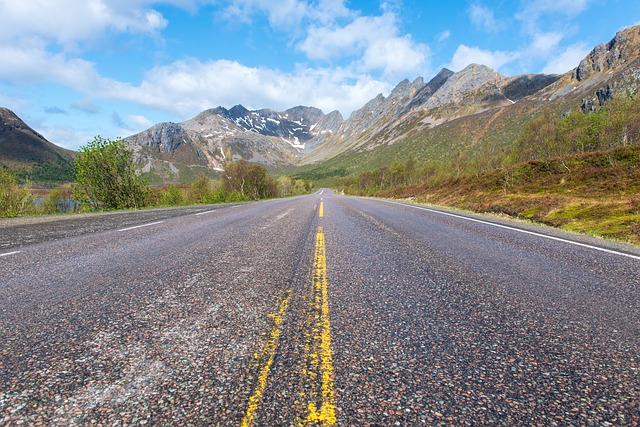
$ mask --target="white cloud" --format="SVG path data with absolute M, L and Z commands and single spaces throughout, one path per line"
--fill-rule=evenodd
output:
M 388 79 L 424 73 L 429 63 L 429 49 L 427 45 L 416 43 L 407 35 L 401 36 L 395 14 L 388 12 L 380 16 L 374 16 L 358 17 L 346 25 L 342 26 L 335 25 L 315 27 L 310 29 L 306 38 L 296 47 L 310 58 L 327 61 L 349 58 L 353 59 L 352 65 L 356 68 L 356 72 L 366 72 L 381 71 Z
M 579 43 L 570 46 L 563 52 L 550 60 L 542 70 L 543 73 L 554 74 L 564 73 L 578 66 L 581 60 L 584 59 L 591 49 L 585 43 Z
M 37 38 L 58 44 L 68 50 L 76 50 L 79 43 L 102 36 L 106 31 L 137 33 L 155 33 L 164 28 L 168 22 L 160 13 L 145 6 L 146 0 L 117 1 L 99 0 L 58 0 L 54 2 L 45 0 L 36 0 L 32 1 L 0 1 L 0 14 L 3 18 L 0 28 L 0 41 L 18 43 Z
M 95 65 L 88 61 L 76 58 L 70 59 L 63 53 L 56 54 L 45 51 L 44 47 L 35 43 L 30 46 L 13 46 L 8 44 L 0 45 L 0 55 L 3 59 L 0 63 L 0 78 L 4 78 L 15 84 L 28 84 L 46 82 L 54 82 L 72 86 L 91 87 L 97 75 L 95 71 Z
M 472 22 L 476 27 L 484 31 L 489 32 L 497 32 L 503 28 L 502 24 L 495 19 L 493 10 L 478 4 L 473 4 L 469 9 L 469 15 Z
M 362 67 L 363 71 L 383 70 L 383 75 L 390 79 L 399 79 L 406 76 L 409 73 L 414 75 L 423 73 L 428 60 L 429 50 L 425 45 L 417 45 L 412 42 L 410 38 L 406 37 L 401 38 L 396 37 L 372 43 L 365 51 L 362 62 Z
M 505 65 L 516 60 L 521 56 L 518 52 L 495 51 L 484 50 L 477 47 L 471 47 L 461 44 L 456 50 L 453 56 L 451 63 L 448 67 L 453 71 L 459 71 L 463 69 L 468 65 L 474 63 L 485 65 L 497 71 Z

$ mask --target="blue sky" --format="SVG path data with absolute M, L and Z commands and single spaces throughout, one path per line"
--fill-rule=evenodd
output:
M 325 113 L 338 109 L 345 117 L 381 92 L 386 96 L 401 79 L 431 78 L 444 66 L 457 72 L 470 63 L 482 63 L 508 76 L 526 73 L 561 73 L 571 70 L 596 45 L 610 40 L 619 29 L 640 23 L 640 2 L 625 0 L 431 1 L 423 0 L 371 1 L 309 0 L 0 0 L 0 106 L 9 107 L 50 141 L 73 150 L 99 135 L 111 138 L 133 134 L 162 121 L 180 122 L 208 108 L 241 104 L 251 109 L 266 108 L 282 110 L 299 105 L 319 106 Z

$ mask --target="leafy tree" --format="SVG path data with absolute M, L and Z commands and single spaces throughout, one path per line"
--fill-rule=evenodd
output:
M 74 189 L 74 197 L 81 202 L 95 209 L 102 206 L 108 209 L 141 208 L 148 204 L 149 187 L 145 179 L 136 173 L 132 158 L 132 153 L 126 147 L 122 139 L 112 140 L 98 136 L 85 146 L 81 147 L 75 161 L 76 185 Z
M 238 161 L 227 164 L 223 176 L 223 187 L 229 193 L 239 193 L 243 198 L 247 197 L 254 200 L 276 196 L 276 183 L 272 178 L 268 176 L 266 168 L 258 164 L 248 162 L 243 160 Z

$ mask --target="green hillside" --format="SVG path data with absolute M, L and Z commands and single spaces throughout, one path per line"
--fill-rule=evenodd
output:
M 16 174 L 21 181 L 28 180 L 35 182 L 66 182 L 72 180 L 73 160 L 75 152 L 62 148 L 51 143 L 28 126 L 11 111 L 5 108 L 0 108 L 0 165 Z

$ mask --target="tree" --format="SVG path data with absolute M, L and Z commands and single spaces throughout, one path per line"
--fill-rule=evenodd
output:
M 136 173 L 132 158 L 132 153 L 126 147 L 122 139 L 112 140 L 98 136 L 85 146 L 81 147 L 75 161 L 76 186 L 74 188 L 74 197 L 82 203 L 95 209 L 102 206 L 108 209 L 141 208 L 148 204 L 149 187 L 145 179 Z
M 243 197 L 247 197 L 254 200 L 276 196 L 276 185 L 274 180 L 268 176 L 266 168 L 258 164 L 248 162 L 244 160 L 240 160 L 227 164 L 223 176 L 223 185 L 225 190 L 229 193 L 238 193 Z

